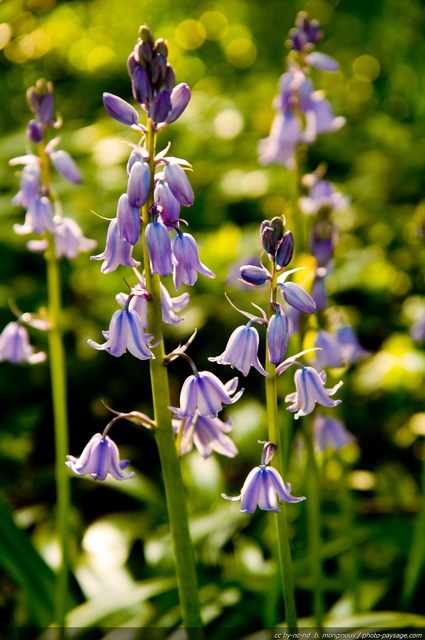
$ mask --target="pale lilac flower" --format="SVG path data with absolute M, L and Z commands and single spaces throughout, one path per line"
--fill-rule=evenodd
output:
M 177 291 L 183 283 L 191 287 L 197 280 L 198 276 L 198 272 L 203 275 L 210 278 L 215 278 L 215 274 L 204 265 L 199 259 L 196 242 L 191 234 L 179 232 L 173 239 L 171 244 L 172 252 L 174 257 L 173 276 L 175 287 Z
M 140 208 L 146 203 L 149 191 L 150 183 L 150 170 L 148 162 L 137 161 L 132 163 L 129 174 L 127 190 L 127 194 L 130 206 Z
M 179 296 L 171 297 L 165 286 L 161 282 L 161 293 L 162 315 L 163 322 L 167 324 L 176 324 L 182 321 L 184 318 L 177 315 L 177 312 L 181 311 L 186 307 L 189 302 L 190 297 L 189 293 L 184 293 Z
M 159 178 L 156 183 L 154 194 L 154 199 L 156 204 L 159 205 L 159 216 L 161 221 L 165 224 L 170 223 L 175 228 L 180 216 L 180 204 L 173 194 L 167 182 L 163 179 Z
M 322 133 L 326 133 L 335 131 L 342 127 L 345 123 L 345 118 L 340 116 L 336 118 L 329 102 L 325 99 L 322 91 L 315 91 L 310 97 L 310 101 L 309 106 L 305 113 L 306 120 L 305 139 L 308 142 L 313 142 L 317 136 Z
M 306 215 L 316 214 L 320 209 L 343 210 L 349 206 L 350 202 L 349 198 L 343 194 L 337 191 L 331 182 L 324 180 L 318 180 L 309 188 L 309 197 L 300 197 L 299 204 L 301 209 Z
M 11 322 L 5 326 L 0 336 L 0 361 L 8 361 L 14 364 L 20 364 L 24 362 L 35 364 L 46 360 L 46 355 L 44 352 L 34 353 L 34 348 L 30 345 L 28 331 L 17 322 Z
M 232 404 L 240 398 L 243 392 L 243 388 L 236 393 L 238 378 L 236 377 L 224 384 L 213 374 L 207 371 L 203 371 L 188 377 L 183 384 L 180 396 L 180 408 L 169 407 L 174 413 L 174 417 L 184 419 L 193 417 L 197 410 L 200 415 L 215 417 L 222 408 L 222 404 Z
M 292 307 L 301 312 L 310 314 L 315 312 L 316 306 L 313 299 L 301 286 L 291 282 L 286 282 L 286 279 L 293 270 L 289 270 L 277 278 L 277 286 L 280 290 L 286 302 Z
M 208 458 L 215 452 L 228 457 L 233 457 L 237 455 L 238 451 L 234 443 L 227 434 L 231 431 L 231 419 L 224 422 L 217 417 L 202 416 L 197 412 L 195 415 L 184 420 L 177 419 L 173 419 L 173 427 L 175 432 L 179 433 L 182 428 L 183 430 L 179 454 L 183 455 L 191 450 L 194 444 L 202 458 Z
M 35 155 L 30 157 L 34 159 L 23 167 L 21 177 L 20 188 L 17 194 L 13 197 L 12 202 L 14 205 L 28 208 L 36 199 L 41 182 L 41 172 L 39 164 L 39 160 Z M 14 165 L 14 159 L 9 163 Z
M 45 231 L 54 231 L 53 210 L 50 200 L 45 196 L 35 198 L 35 199 L 30 202 L 27 211 L 24 224 L 14 224 L 13 227 L 14 232 L 19 235 L 24 235 L 30 233 L 41 234 Z
M 146 226 L 145 235 L 145 239 L 150 261 L 150 265 L 152 273 L 167 277 L 173 270 L 173 258 L 170 239 L 168 231 L 165 225 L 157 220 L 154 220 Z
M 283 307 L 279 303 L 275 303 L 274 306 L 276 313 L 271 316 L 267 328 L 267 344 L 269 359 L 272 364 L 278 364 L 282 362 L 285 356 L 287 350 L 289 338 L 289 322 Z
M 82 182 L 82 177 L 79 168 L 69 153 L 63 150 L 52 150 L 49 155 L 53 165 L 57 172 L 71 182 L 78 184 Z
M 192 188 L 185 172 L 176 159 L 169 158 L 166 162 L 164 169 L 164 176 L 175 198 L 184 206 L 189 206 L 193 204 L 194 200 L 194 194 Z
M 318 371 L 328 367 L 337 368 L 344 366 L 345 360 L 339 341 L 336 335 L 324 330 L 318 330 L 314 340 L 314 347 L 320 350 L 314 352 L 314 366 Z
M 269 375 L 264 369 L 258 359 L 259 335 L 257 329 L 251 326 L 251 321 L 245 326 L 240 326 L 234 330 L 229 339 L 225 350 L 220 356 L 207 358 L 211 361 L 236 367 L 245 376 L 247 376 L 252 365 L 260 373 L 265 376 Z
M 290 394 L 286 396 L 285 401 L 293 403 L 287 409 L 295 414 L 295 419 L 309 414 L 314 410 L 316 402 L 322 406 L 333 407 L 341 403 L 341 400 L 331 400 L 330 396 L 334 395 L 338 389 L 343 385 L 342 380 L 330 389 L 325 389 L 326 373 L 323 371 L 319 373 L 312 367 L 302 367 L 296 371 L 294 379 L 295 380 L 296 392 Z
M 87 341 L 90 346 L 99 350 L 105 350 L 110 354 L 116 357 L 122 356 L 127 350 L 135 357 L 141 360 L 151 359 L 155 357 L 150 350 L 148 342 L 141 319 L 137 313 L 130 309 L 125 310 L 117 310 L 113 315 L 110 322 L 109 330 L 103 334 L 107 339 L 105 343 L 100 344 L 90 339 Z
M 65 257 L 69 259 L 74 259 L 82 252 L 88 252 L 96 247 L 96 241 L 85 237 L 79 225 L 72 219 L 68 217 L 65 217 L 55 221 L 54 231 L 55 249 L 55 254 L 57 258 Z M 46 250 L 48 246 L 47 240 L 30 240 L 27 244 L 27 248 L 31 251 L 37 252 Z
M 306 499 L 303 497 L 293 497 L 290 492 L 291 490 L 291 485 L 283 481 L 281 476 L 276 469 L 267 465 L 272 458 L 275 446 L 270 443 L 264 443 L 261 465 L 253 469 L 248 475 L 244 483 L 239 496 L 233 497 L 222 494 L 222 497 L 231 501 L 241 501 L 240 511 L 246 513 L 255 513 L 257 506 L 262 510 L 280 512 L 278 500 L 289 503 L 295 503 Z
M 305 56 L 305 60 L 309 65 L 324 71 L 333 72 L 339 70 L 339 66 L 338 62 L 328 55 L 321 52 L 311 52 Z
M 169 124 L 177 120 L 185 109 L 190 99 L 191 95 L 191 91 L 187 84 L 181 83 L 174 87 L 171 93 L 170 100 L 171 104 L 171 108 L 168 114 L 166 119 L 166 123 Z
M 113 219 L 110 223 L 108 229 L 105 249 L 102 253 L 95 256 L 91 256 L 91 260 L 102 260 L 104 261 L 101 268 L 101 273 L 109 273 L 115 270 L 120 265 L 132 267 L 139 267 L 141 263 L 132 258 L 132 246 L 129 242 L 121 240 L 117 220 Z
M 368 357 L 371 354 L 361 346 L 352 327 L 348 325 L 344 325 L 339 328 L 336 333 L 339 345 L 344 361 L 348 364 L 352 364 L 356 362 L 360 359 Z
M 94 435 L 84 449 L 79 458 L 69 455 L 66 456 L 67 460 L 66 465 L 76 474 L 80 476 L 89 475 L 95 480 L 105 480 L 109 473 L 115 480 L 125 480 L 134 477 L 135 473 L 124 474 L 123 470 L 127 468 L 129 464 L 127 460 L 120 461 L 118 448 L 108 435 L 104 437 L 99 433 Z
M 116 217 L 118 225 L 119 233 L 121 240 L 126 241 L 132 245 L 134 245 L 138 242 L 140 235 L 140 207 L 131 205 L 129 198 L 127 194 L 122 194 L 119 199 L 117 207 L 117 212 Z M 134 167 L 141 163 L 136 163 L 131 171 L 133 172 Z
M 303 139 L 300 120 L 297 115 L 289 111 L 277 113 L 272 124 L 269 137 L 260 141 L 259 146 L 259 160 L 261 164 L 266 165 L 275 163 L 280 164 L 289 169 L 294 169 L 296 162 L 296 147 Z
M 322 270 L 318 273 L 322 276 L 327 274 L 332 263 L 332 259 L 334 254 L 334 250 L 338 240 L 338 232 L 336 228 L 332 223 L 325 221 L 319 221 L 314 226 L 310 235 L 309 242 L 309 247 L 312 254 L 316 260 L 318 269 Z
M 161 281 L 160 287 L 162 310 L 162 319 L 165 324 L 176 324 L 185 319 L 176 313 L 186 308 L 190 298 L 189 294 L 185 293 L 179 296 L 171 297 L 165 286 Z M 151 296 L 140 282 L 132 290 L 132 296 L 130 301 L 128 302 L 129 294 L 121 293 L 116 296 L 117 301 L 123 308 L 128 304 L 128 308 L 133 310 L 140 316 L 144 328 L 147 329 L 148 325 L 147 304 L 147 299 Z
M 330 416 L 319 413 L 315 416 L 313 424 L 313 430 L 314 440 L 319 451 L 323 451 L 328 448 L 331 448 L 337 450 L 348 444 L 354 443 L 356 440 L 354 436 L 348 432 L 343 423 L 339 420 Z

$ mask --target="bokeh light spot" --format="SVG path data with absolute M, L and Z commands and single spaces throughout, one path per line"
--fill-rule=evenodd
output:
M 206 38 L 206 31 L 204 26 L 200 21 L 193 19 L 188 19 L 181 22 L 175 29 L 175 37 L 178 44 L 183 48 L 188 50 L 192 50 L 196 49 L 202 45 Z
M 355 59 L 352 66 L 354 74 L 360 79 L 367 82 L 372 81 L 378 77 L 380 72 L 380 65 L 378 61 L 373 57 L 369 55 L 362 55 Z
M 219 138 L 226 139 L 230 139 L 235 137 L 242 131 L 244 124 L 244 120 L 242 114 L 237 109 L 229 108 L 221 111 L 214 119 L 214 131 Z
M 243 69 L 248 67 L 255 61 L 257 54 L 256 48 L 251 40 L 247 38 L 236 38 L 229 43 L 226 48 L 226 56 L 230 64 L 238 68 Z
M 4 24 L 0 24 L 0 49 L 3 49 L 10 41 L 12 35 L 12 31 L 10 25 L 7 23 L 2 23 Z
M 228 22 L 226 16 L 222 13 L 218 11 L 205 11 L 201 16 L 199 20 L 205 28 L 206 32 L 206 37 L 207 39 L 216 41 L 221 39 L 226 28 L 227 28 Z

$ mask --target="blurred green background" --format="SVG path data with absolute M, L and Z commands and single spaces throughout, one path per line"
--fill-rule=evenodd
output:
M 343 402 L 338 413 L 358 441 L 339 456 L 323 459 L 327 583 L 327 605 L 342 616 L 352 612 L 346 596 L 347 575 L 352 574 L 342 504 L 353 510 L 363 610 L 398 610 L 420 497 L 425 421 L 425 355 L 408 332 L 424 310 L 424 238 L 425 96 L 425 8 L 421 0 L 328 0 L 144 1 L 124 4 L 115 0 L 101 1 L 7 0 L 0 4 L 1 184 L 0 327 L 11 321 L 10 299 L 23 311 L 34 311 L 46 303 L 44 260 L 25 250 L 25 239 L 12 233 L 12 224 L 22 221 L 23 212 L 9 202 L 18 189 L 19 177 L 7 160 L 26 152 L 25 129 L 30 116 L 24 93 L 40 76 L 54 81 L 57 110 L 62 114 L 61 146 L 76 158 L 85 179 L 80 187 L 55 179 L 65 215 L 72 215 L 103 251 L 107 223 L 94 215 L 114 217 L 118 197 L 125 188 L 128 147 L 123 141 L 137 142 L 135 134 L 107 116 L 101 103 L 104 90 L 132 101 L 125 61 L 137 38 L 138 25 L 148 23 L 156 37 L 166 37 L 177 81 L 189 83 L 194 94 L 184 116 L 160 136 L 160 144 L 172 143 L 172 153 L 191 162 L 195 204 L 183 213 L 199 242 L 201 258 L 218 276 L 214 281 L 201 278 L 193 289 L 184 322 L 166 330 L 169 348 L 199 329 L 192 355 L 201 369 L 210 368 L 226 381 L 232 371 L 207 363 L 207 357 L 222 353 L 227 337 L 241 320 L 225 301 L 224 291 L 244 310 L 262 295 L 240 287 L 234 277 L 236 267 L 259 252 L 258 227 L 261 220 L 284 213 L 291 183 L 284 168 L 258 166 L 257 141 L 267 136 L 274 113 L 272 105 L 287 51 L 284 43 L 298 10 L 320 20 L 326 37 L 318 48 L 340 61 L 341 70 L 333 74 L 314 72 L 315 88 L 324 89 L 337 115 L 346 116 L 347 124 L 337 133 L 322 135 L 307 152 L 305 170 L 310 172 L 322 161 L 328 165 L 327 177 L 352 198 L 351 207 L 333 218 L 341 233 L 334 272 L 328 280 L 332 308 L 340 308 L 372 356 L 344 374 Z M 133 624 L 173 626 L 178 621 L 176 590 L 167 580 L 173 575 L 158 459 L 151 435 L 121 422 L 112 436 L 138 472 L 136 482 L 99 484 L 81 479 L 73 480 L 74 605 L 94 598 L 92 609 L 78 609 L 70 622 L 76 626 Z M 202 461 L 194 451 L 184 459 L 205 614 L 213 627 L 249 626 L 253 630 L 280 619 L 273 554 L 273 530 L 266 513 L 247 516 L 219 498 L 220 491 L 237 492 L 249 468 L 258 463 L 258 439 L 264 439 L 266 422 L 256 371 L 244 381 L 244 398 L 230 411 L 239 458 Z M 128 355 L 116 359 L 87 347 L 87 337 L 99 341 L 116 306 L 115 294 L 125 290 L 125 269 L 103 276 L 97 263 L 84 256 L 64 264 L 71 453 L 78 455 L 91 436 L 103 429 L 110 416 L 101 401 L 118 410 L 150 410 L 148 367 Z M 0 364 L 0 484 L 2 501 L 10 506 L 14 519 L 49 566 L 55 568 L 53 442 L 48 366 L 22 367 Z M 11 626 L 40 622 L 28 606 L 29 593 L 3 557 L 0 575 L 0 603 Z M 298 505 L 291 510 L 300 616 L 309 616 L 311 584 L 306 576 L 304 511 Z M 414 593 L 406 606 L 411 612 L 421 613 L 423 549 L 418 551 Z M 291 475 L 295 495 L 303 495 L 302 452 L 294 453 Z M 188 368 L 178 361 L 170 370 L 175 402 Z M 134 593 L 141 590 L 135 600 L 105 605 L 105 594 Z M 46 349 L 45 336 L 32 331 L 32 342 Z M 343 474 L 352 492 L 339 495 Z

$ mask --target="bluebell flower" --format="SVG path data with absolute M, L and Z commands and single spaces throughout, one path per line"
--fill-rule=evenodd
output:
M 313 142 L 317 136 L 322 133 L 329 133 L 337 130 L 345 124 L 345 118 L 341 116 L 337 117 L 334 114 L 330 104 L 325 98 L 322 91 L 314 91 L 310 97 L 309 107 L 306 111 L 305 116 L 306 120 L 305 139 L 309 142 Z
M 91 260 L 102 260 L 104 261 L 101 268 L 101 273 L 109 273 L 113 271 L 120 265 L 132 267 L 139 267 L 141 263 L 132 258 L 132 245 L 128 242 L 121 239 L 120 236 L 117 220 L 113 219 L 110 223 L 108 229 L 105 249 L 102 253 L 95 256 L 91 256 Z
M 312 52 L 305 55 L 305 60 L 307 63 L 309 65 L 324 71 L 333 72 L 339 70 L 339 66 L 338 62 L 328 55 L 321 52 Z
M 118 96 L 105 92 L 103 95 L 103 103 L 109 115 L 123 124 L 133 128 L 140 129 L 139 118 L 137 111 L 127 102 Z
M 156 182 L 154 194 L 154 199 L 159 207 L 159 216 L 161 221 L 165 224 L 170 223 L 175 228 L 179 220 L 180 214 L 180 204 L 173 194 L 168 184 L 163 177 L 163 173 L 161 173 Z
M 132 163 L 129 174 L 127 190 L 127 194 L 130 206 L 140 208 L 146 203 L 149 191 L 150 183 L 150 172 L 149 163 L 142 161 L 137 161 Z
M 312 367 L 302 367 L 296 371 L 294 379 L 295 380 L 296 392 L 290 394 L 286 396 L 285 401 L 293 403 L 287 409 L 295 414 L 295 419 L 310 414 L 314 409 L 316 403 L 329 407 L 333 407 L 341 403 L 341 400 L 333 400 L 329 397 L 334 395 L 338 389 L 343 385 L 342 380 L 330 389 L 325 388 L 326 377 L 326 373 L 323 371 L 319 373 Z
M 155 357 L 150 350 L 147 337 L 144 332 L 144 328 L 140 317 L 134 310 L 128 309 L 126 310 L 117 310 L 113 315 L 110 322 L 109 330 L 103 334 L 107 338 L 105 343 L 100 344 L 90 339 L 87 341 L 90 346 L 99 350 L 104 350 L 116 357 L 122 356 L 128 350 L 135 357 L 141 360 L 151 359 Z
M 120 238 L 134 246 L 138 242 L 140 235 L 140 207 L 131 204 L 127 194 L 122 194 L 118 201 L 116 218 L 117 220 Z M 141 163 L 137 163 L 133 166 L 136 166 Z M 133 172 L 134 167 L 132 169 Z
M 301 286 L 291 282 L 286 282 L 286 278 L 294 270 L 290 270 L 279 276 L 277 280 L 277 286 L 280 290 L 286 302 L 292 307 L 301 312 L 310 314 L 315 312 L 316 306 L 313 299 Z
M 271 279 L 271 275 L 269 271 L 263 267 L 252 265 L 243 265 L 239 270 L 240 275 L 243 281 L 247 283 L 255 286 L 259 286 L 264 284 Z
M 49 154 L 52 163 L 57 172 L 59 173 L 68 180 L 73 183 L 78 184 L 82 182 L 82 177 L 79 169 L 76 163 L 70 155 L 69 153 L 63 150 L 57 150 L 53 149 Z M 47 145 L 46 148 L 46 153 L 47 152 Z
M 157 220 L 154 220 L 146 226 L 145 233 L 145 238 L 149 256 L 151 269 L 152 273 L 167 277 L 173 270 L 173 258 L 170 239 L 168 231 L 165 225 Z
M 212 417 L 216 417 L 223 404 L 233 404 L 242 396 L 243 388 L 236 393 L 238 382 L 237 376 L 225 384 L 224 384 L 213 374 L 207 371 L 203 371 L 188 377 L 185 381 L 182 387 L 180 397 L 180 408 L 169 407 L 174 413 L 175 418 L 185 419 L 193 417 L 197 410 L 200 415 Z
M 29 203 L 25 218 L 24 224 L 14 224 L 13 229 L 16 234 L 21 235 L 30 233 L 41 234 L 45 231 L 54 231 L 55 225 L 53 218 L 53 211 L 51 203 L 48 197 L 44 196 L 40 197 L 37 197 Z
M 44 352 L 34 353 L 34 348 L 30 345 L 28 332 L 23 326 L 16 322 L 11 322 L 5 326 L 0 336 L 0 361 L 8 361 L 14 364 L 20 364 L 24 362 L 35 364 L 46 360 L 46 355 Z
M 348 432 L 343 423 L 339 420 L 330 416 L 319 413 L 314 417 L 313 428 L 314 441 L 319 451 L 323 451 L 328 448 L 331 448 L 337 450 L 348 444 L 354 443 L 356 440 L 354 436 Z
M 184 419 L 183 421 L 179 419 L 173 419 L 173 427 L 175 432 L 179 433 L 181 429 L 183 430 L 179 454 L 183 455 L 191 450 L 194 444 L 202 458 L 208 458 L 215 452 L 228 457 L 233 457 L 237 455 L 238 451 L 230 437 L 226 434 L 230 432 L 232 423 L 229 418 L 225 423 L 217 417 L 202 416 L 197 412 L 195 416 Z
M 318 330 L 314 340 L 314 346 L 320 350 L 314 352 L 314 365 L 317 370 L 321 370 L 328 367 L 337 368 L 344 366 L 345 361 L 337 336 L 325 330 Z
M 275 164 L 280 164 L 289 169 L 294 169 L 296 164 L 296 149 L 298 144 L 303 141 L 300 118 L 290 111 L 277 113 L 272 123 L 271 129 L 268 137 L 260 141 L 259 146 L 259 162 L 264 165 Z
M 316 273 L 321 276 L 327 275 L 332 265 L 332 261 L 334 250 L 338 240 L 338 232 L 336 228 L 333 224 L 326 221 L 319 221 L 314 226 L 311 232 L 309 240 L 309 248 L 317 263 L 317 268 L 321 270 Z
M 337 191 L 332 183 L 325 180 L 318 180 L 311 185 L 309 191 L 309 196 L 301 197 L 299 201 L 300 208 L 305 214 L 310 215 L 315 214 L 322 209 L 337 210 L 344 210 L 349 206 L 350 202 L 349 198 L 343 194 Z
M 352 327 L 348 325 L 344 325 L 337 329 L 336 336 L 344 361 L 348 364 L 352 364 L 356 362 L 360 359 L 368 357 L 371 354 L 361 346 Z
M 264 369 L 258 359 L 259 335 L 257 329 L 251 326 L 251 321 L 245 326 L 240 326 L 234 330 L 229 339 L 225 350 L 220 356 L 207 358 L 211 361 L 214 361 L 220 364 L 230 365 L 237 368 L 245 376 L 247 376 L 252 365 L 260 373 L 265 376 L 269 375 Z
M 179 296 L 171 297 L 167 289 L 161 281 L 160 288 L 162 311 L 162 319 L 165 324 L 176 324 L 183 321 L 183 317 L 177 315 L 177 313 L 186 307 L 190 298 L 189 294 L 185 293 Z M 128 304 L 128 308 L 134 310 L 140 317 L 145 330 L 148 326 L 147 301 L 150 295 L 143 285 L 139 283 L 131 290 L 132 295 L 130 301 L 128 302 L 129 294 L 121 293 L 115 296 L 119 304 L 124 307 Z
M 157 123 L 161 123 L 166 121 L 171 108 L 171 99 L 170 101 L 171 94 L 169 90 L 165 89 L 156 94 L 153 98 L 149 105 L 149 117 L 153 122 Z
M 184 206 L 191 206 L 194 201 L 194 194 L 192 188 L 185 172 L 176 159 L 169 158 L 166 162 L 164 169 L 164 176 L 175 198 Z
M 174 257 L 173 274 L 174 285 L 177 291 L 183 283 L 191 287 L 197 281 L 198 273 L 210 278 L 215 278 L 215 274 L 202 263 L 200 263 L 196 242 L 191 234 L 179 232 L 172 240 L 171 244 L 172 252 Z
M 233 497 L 222 494 L 222 497 L 231 501 L 241 501 L 240 511 L 246 513 L 255 513 L 257 506 L 262 510 L 280 512 L 278 500 L 289 503 L 295 503 L 306 499 L 303 497 L 295 497 L 291 495 L 291 485 L 284 482 L 278 471 L 274 468 L 266 465 L 271 461 L 275 447 L 269 442 L 264 443 L 261 465 L 254 468 L 248 475 L 244 483 L 239 496 Z
M 127 468 L 129 464 L 127 460 L 120 461 L 118 446 L 111 439 L 108 435 L 104 437 L 99 433 L 92 437 L 79 458 L 69 455 L 66 456 L 67 460 L 66 465 L 76 474 L 80 476 L 89 475 L 95 480 L 105 480 L 109 473 L 115 480 L 125 480 L 134 477 L 135 473 L 124 474 L 123 470 Z
M 267 344 L 269 359 L 272 364 L 278 364 L 283 361 L 287 350 L 289 338 L 289 322 L 283 307 L 279 303 L 275 303 L 274 306 L 276 313 L 271 316 L 268 323 L 267 332 Z
M 12 198 L 12 203 L 17 206 L 21 206 L 26 209 L 36 200 L 41 183 L 41 172 L 39 164 L 39 160 L 36 156 L 32 156 L 32 161 L 30 161 L 24 166 L 22 171 L 19 192 Z M 9 162 L 13 166 L 18 159 L 15 159 Z
M 55 254 L 57 258 L 65 257 L 69 259 L 74 259 L 82 252 L 88 252 L 96 247 L 96 241 L 85 237 L 80 227 L 72 218 L 66 217 L 55 220 L 54 230 Z M 27 244 L 27 248 L 31 251 L 37 252 L 46 250 L 49 244 L 45 238 L 41 240 L 30 240 Z
M 181 83 L 174 87 L 171 93 L 170 99 L 171 107 L 170 111 L 167 116 L 166 121 L 167 124 L 174 122 L 179 118 L 185 109 L 190 99 L 191 95 L 191 91 L 187 84 Z

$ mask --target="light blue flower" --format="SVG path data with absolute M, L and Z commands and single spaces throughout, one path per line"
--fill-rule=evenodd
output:
M 104 350 L 116 357 L 122 356 L 128 350 L 135 357 L 141 360 L 151 359 L 155 357 L 150 350 L 148 342 L 140 316 L 134 311 L 129 308 L 124 310 L 117 310 L 113 315 L 110 322 L 109 330 L 103 334 L 107 339 L 105 343 L 100 344 L 90 339 L 87 341 L 90 346 L 99 350 Z
M 265 376 L 269 375 L 264 369 L 258 359 L 259 335 L 257 329 L 251 326 L 251 321 L 245 326 L 241 326 L 235 329 L 229 339 L 225 350 L 220 356 L 207 358 L 211 361 L 236 367 L 245 376 L 247 376 L 252 365 L 260 373 Z
M 257 506 L 262 510 L 281 512 L 278 504 L 278 500 L 289 503 L 295 503 L 306 499 L 303 497 L 295 497 L 291 495 L 291 485 L 283 481 L 281 476 L 276 469 L 266 465 L 271 461 L 275 447 L 272 443 L 266 442 L 263 448 L 262 461 L 260 466 L 254 468 L 248 475 L 244 483 L 239 496 L 233 497 L 222 494 L 222 497 L 231 501 L 241 501 L 240 511 L 246 513 L 255 513 Z
M 46 353 L 42 352 L 34 353 L 34 348 L 30 345 L 28 332 L 23 326 L 16 322 L 10 322 L 5 327 L 0 335 L 0 361 L 8 361 L 14 364 L 20 364 L 24 362 L 35 364 L 46 360 Z
M 129 464 L 127 460 L 120 461 L 118 448 L 108 435 L 104 437 L 99 433 L 92 437 L 79 458 L 69 455 L 66 456 L 67 460 L 66 465 L 76 474 L 80 476 L 89 475 L 95 480 L 105 480 L 109 473 L 115 480 L 125 480 L 134 477 L 135 473 L 124 474 L 123 470 L 127 468 Z
M 179 453 L 182 455 L 190 451 L 194 444 L 202 458 L 208 458 L 215 452 L 228 457 L 233 457 L 237 455 L 238 450 L 233 442 L 227 434 L 231 431 L 231 421 L 229 418 L 225 423 L 217 417 L 202 416 L 197 411 L 195 415 L 184 420 L 178 419 L 173 419 L 173 427 L 175 432 L 178 433 L 182 430 L 181 443 Z
M 202 371 L 190 376 L 185 381 L 182 387 L 180 395 L 180 408 L 169 407 L 174 412 L 174 417 L 184 419 L 193 417 L 198 410 L 199 415 L 215 417 L 222 408 L 223 404 L 233 404 L 240 398 L 244 390 L 242 389 L 235 393 L 239 382 L 237 377 L 224 384 L 213 374 L 207 371 Z
M 53 218 L 53 211 L 51 203 L 48 197 L 43 196 L 41 197 L 37 197 L 29 203 L 25 218 L 24 224 L 14 224 L 13 227 L 14 232 L 19 235 L 24 235 L 30 233 L 41 234 L 45 231 L 54 231 L 55 225 Z
M 336 449 L 337 450 L 348 444 L 354 443 L 356 440 L 354 436 L 348 432 L 343 423 L 339 420 L 330 416 L 318 413 L 315 417 L 313 424 L 313 430 L 314 440 L 319 451 L 323 451 L 328 448 Z
M 104 261 L 101 268 L 101 273 L 109 273 L 113 271 L 120 265 L 132 267 L 139 267 L 141 263 L 132 258 L 132 245 L 128 242 L 121 239 L 120 236 L 117 220 L 113 219 L 110 223 L 108 229 L 105 249 L 102 253 L 95 256 L 91 256 L 91 260 L 102 260 Z
M 338 389 L 343 385 L 342 380 L 330 389 L 325 389 L 326 373 L 323 371 L 319 373 L 312 367 L 302 367 L 296 371 L 294 376 L 296 391 L 286 396 L 285 401 L 293 403 L 287 409 L 295 414 L 295 419 L 310 414 L 314 409 L 316 403 L 329 407 L 333 407 L 341 403 L 341 400 L 333 400 L 329 397 L 334 395 Z

